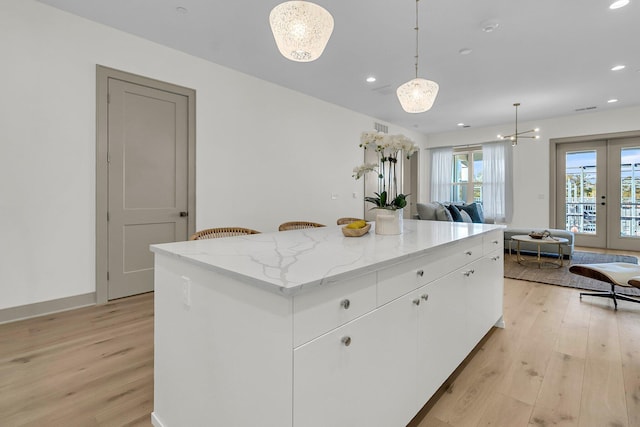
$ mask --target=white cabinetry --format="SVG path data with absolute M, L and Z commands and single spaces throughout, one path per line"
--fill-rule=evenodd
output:
M 239 427 L 267 426 L 282 427 L 401 427 L 406 425 L 502 315 L 502 230 L 479 225 L 424 224 L 407 221 L 417 236 L 345 240 L 330 229 L 256 236 L 258 250 L 240 260 L 265 257 L 264 244 L 274 241 L 274 262 L 255 271 L 267 271 L 270 276 L 285 277 L 292 267 L 270 270 L 281 261 L 282 249 L 292 237 L 291 247 L 302 247 L 309 264 L 322 272 L 321 281 L 287 294 L 285 286 L 275 293 L 254 283 L 267 283 L 268 276 L 246 276 L 208 268 L 204 260 L 207 252 L 217 254 L 236 242 L 230 257 L 247 250 L 242 240 L 185 244 L 182 251 L 161 251 L 156 257 L 154 412 L 151 419 L 155 427 L 172 427 L 204 425 Z M 373 262 L 342 275 L 328 276 L 324 273 L 355 252 L 359 257 L 384 251 L 395 255 L 380 266 Z M 317 262 L 303 244 L 313 237 L 317 253 L 323 252 L 329 261 Z
M 399 420 L 409 421 L 415 413 L 416 320 L 418 308 L 405 296 L 360 318 L 326 334 L 294 350 L 294 426 L 313 427 L 378 427 L 399 426 Z
M 378 272 L 378 296 L 382 303 L 378 308 L 299 347 L 294 350 L 294 426 L 315 427 L 382 427 L 406 425 L 495 323 L 500 319 L 502 310 L 502 269 L 497 268 L 503 254 L 496 252 L 483 257 L 483 246 L 480 240 L 476 246 L 456 245 L 443 251 L 450 255 L 449 262 L 426 257 Z M 387 303 L 394 289 L 410 290 Z M 445 270 L 460 267 L 442 276 L 443 265 Z M 334 299 L 333 305 L 338 306 L 339 297 Z M 368 294 L 360 289 L 359 294 Z

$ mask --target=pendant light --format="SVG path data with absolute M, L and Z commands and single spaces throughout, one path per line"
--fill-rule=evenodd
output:
M 418 36 L 419 32 L 418 17 L 418 4 L 419 0 L 416 0 L 416 24 L 415 28 L 416 34 L 415 77 L 414 79 L 398 87 L 397 92 L 398 99 L 403 109 L 409 113 L 420 113 L 428 111 L 432 106 L 438 93 L 439 86 L 436 82 L 428 80 L 422 78 L 418 78 L 418 50 L 419 40 Z
M 514 103 L 513 105 L 515 108 L 515 132 L 512 134 L 504 136 L 500 134 L 496 136 L 501 140 L 508 139 L 512 141 L 512 146 L 516 146 L 519 138 L 526 138 L 539 139 L 539 135 L 534 135 L 530 134 L 539 132 L 539 128 L 537 128 L 525 131 L 518 131 L 518 108 L 520 105 L 520 103 Z
M 269 17 L 271 29 L 278 48 L 282 55 L 288 59 L 298 62 L 310 62 L 320 57 L 333 31 L 334 23 L 332 15 L 325 9 L 313 3 L 305 1 L 289 1 L 280 4 L 272 9 Z

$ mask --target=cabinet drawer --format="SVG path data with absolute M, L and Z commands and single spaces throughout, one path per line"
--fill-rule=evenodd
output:
M 374 309 L 376 305 L 376 272 L 355 278 L 338 282 L 314 289 L 313 292 L 299 294 L 293 297 L 293 334 L 294 348 L 299 346 Z
M 503 245 L 504 247 L 504 237 L 502 231 L 498 230 L 489 233 L 483 234 L 483 254 L 486 255 L 496 250 L 504 250 Z
M 383 305 L 417 288 L 433 281 L 469 263 L 474 261 L 482 256 L 482 237 L 478 236 L 440 248 L 417 259 L 409 261 L 384 269 L 378 273 L 378 306 Z
M 429 254 L 414 260 L 404 262 L 390 267 L 383 270 L 378 273 L 378 306 L 383 305 L 436 279 L 442 275 L 445 268 L 437 261 L 435 254 Z

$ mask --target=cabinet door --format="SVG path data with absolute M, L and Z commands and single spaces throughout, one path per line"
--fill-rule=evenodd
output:
M 426 402 L 460 363 L 469 352 L 466 327 L 465 298 L 463 290 L 463 279 L 462 270 L 457 270 L 421 288 L 414 294 L 421 300 L 418 319 L 418 385 L 417 404 L 422 407 Z
M 373 427 L 377 426 L 384 427 L 406 425 L 415 414 L 414 407 L 416 388 L 416 359 L 417 307 L 409 296 L 405 296 L 295 349 L 294 354 L 294 425 L 308 427 Z
M 503 297 L 503 252 L 495 251 L 471 264 L 466 268 L 463 276 L 465 280 L 465 292 L 467 300 L 468 329 L 470 350 L 476 345 L 499 319 L 502 315 Z

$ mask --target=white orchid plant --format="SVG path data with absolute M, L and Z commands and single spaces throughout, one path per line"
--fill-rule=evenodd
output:
M 375 150 L 378 156 L 378 163 L 366 163 L 353 169 L 353 176 L 356 180 L 371 172 L 377 173 L 378 181 L 378 192 L 373 194 L 377 197 L 365 197 L 365 201 L 373 203 L 375 208 L 381 208 L 393 210 L 404 208 L 407 204 L 406 199 L 409 195 L 402 194 L 398 187 L 396 172 L 396 166 L 398 159 L 403 157 L 409 158 L 420 149 L 413 141 L 403 135 L 391 135 L 370 131 L 366 131 L 361 134 L 360 147 L 366 150 Z

